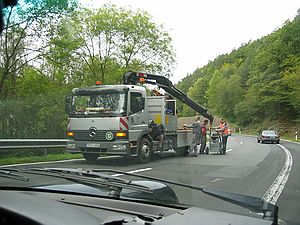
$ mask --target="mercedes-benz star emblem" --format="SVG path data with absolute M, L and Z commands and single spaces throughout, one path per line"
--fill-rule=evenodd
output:
M 89 130 L 89 136 L 91 137 L 95 137 L 97 133 L 97 128 L 95 127 L 91 127 Z

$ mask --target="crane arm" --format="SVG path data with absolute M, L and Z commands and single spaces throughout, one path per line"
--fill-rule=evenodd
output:
M 166 77 L 159 75 L 150 74 L 146 73 L 138 73 L 130 71 L 123 75 L 123 83 L 126 84 L 134 84 L 141 83 L 142 79 L 144 83 L 156 85 L 160 88 L 164 89 L 167 92 L 179 100 L 193 109 L 197 112 L 198 112 L 205 117 L 210 120 L 211 124 L 213 122 L 214 116 L 209 113 L 207 109 L 198 104 L 191 99 L 184 93 L 175 87 L 170 80 Z

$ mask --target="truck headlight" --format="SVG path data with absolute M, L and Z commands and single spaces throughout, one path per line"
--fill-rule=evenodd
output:
M 74 137 L 74 132 L 70 131 L 68 133 L 67 131 L 67 136 L 70 137 Z

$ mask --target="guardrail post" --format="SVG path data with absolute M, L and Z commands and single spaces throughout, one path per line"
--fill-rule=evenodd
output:
M 297 142 L 298 138 L 298 132 L 296 130 L 295 135 L 295 139 Z
M 47 157 L 47 148 L 45 148 L 44 151 L 44 157 Z

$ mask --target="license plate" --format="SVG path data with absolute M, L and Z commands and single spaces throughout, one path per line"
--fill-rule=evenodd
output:
M 88 143 L 87 142 L 86 147 L 91 148 L 100 148 L 100 144 L 98 143 Z

